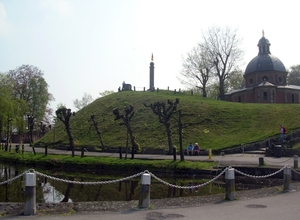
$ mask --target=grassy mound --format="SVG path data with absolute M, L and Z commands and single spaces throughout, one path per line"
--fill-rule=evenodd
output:
M 279 124 L 284 124 L 288 132 L 295 129 L 299 128 L 299 104 L 261 104 L 239 103 L 228 102 L 203 98 L 198 95 L 192 95 L 188 92 L 184 93 L 175 93 L 170 91 L 150 92 L 125 91 L 112 94 L 98 99 L 89 105 L 77 112 L 75 117 L 71 116 L 71 127 L 76 146 L 92 146 L 101 147 L 100 142 L 96 132 L 90 121 L 90 116 L 94 114 L 105 145 L 114 147 L 126 145 L 127 135 L 125 126 L 120 125 L 120 120 L 115 121 L 112 111 L 117 106 L 122 114 L 123 112 L 123 106 L 133 105 L 135 113 L 131 121 L 132 129 L 137 141 L 142 148 L 147 147 L 168 149 L 166 133 L 163 125 L 159 123 L 158 118 L 149 108 L 144 107 L 143 102 L 148 104 L 160 101 L 167 102 L 168 99 L 174 100 L 180 98 L 179 108 L 184 115 L 182 121 L 184 127 L 183 132 L 183 144 L 184 148 L 191 142 L 200 144 L 201 149 L 223 149 L 238 145 L 264 139 L 279 134 Z M 68 145 L 68 138 L 63 124 L 59 122 L 54 129 L 53 129 L 37 142 L 44 142 L 50 145 L 54 143 Z M 178 123 L 178 116 L 177 112 L 171 122 L 173 135 L 173 142 L 175 146 L 179 147 Z

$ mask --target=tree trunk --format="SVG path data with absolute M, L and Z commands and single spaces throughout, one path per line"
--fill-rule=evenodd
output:
M 221 100 L 224 100 L 225 93 L 224 88 L 224 80 L 222 79 L 218 79 L 220 80 L 219 85 L 219 96 Z
M 105 151 L 105 147 L 101 134 L 101 132 L 100 132 L 96 122 L 94 119 L 93 115 L 91 118 L 91 119 L 93 123 L 95 129 L 99 138 L 103 153 Z
M 66 127 L 67 133 L 69 140 L 70 147 L 72 151 L 72 157 L 74 157 L 75 156 L 74 151 L 75 146 L 73 137 L 70 130 L 70 127 L 67 123 Z
M 134 159 L 134 154 L 136 145 L 135 142 L 134 138 L 133 133 L 130 127 L 129 121 L 127 122 L 128 126 L 128 132 L 129 134 L 132 147 L 132 154 L 131 159 Z
M 171 133 L 170 124 L 166 123 L 168 124 L 165 124 L 167 135 L 168 139 L 169 153 L 170 154 L 172 154 L 173 150 L 173 146 L 172 137 Z

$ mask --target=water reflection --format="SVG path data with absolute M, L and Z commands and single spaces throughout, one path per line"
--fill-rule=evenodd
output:
M 93 201 L 120 201 L 137 200 L 139 199 L 140 181 L 140 177 L 138 177 L 125 181 L 99 185 L 88 185 L 68 183 L 55 180 L 37 175 L 37 202 L 42 203 L 74 202 Z M 224 192 L 224 188 L 214 185 L 191 189 L 179 189 L 163 184 L 152 178 L 151 181 L 151 199 L 155 199 L 190 196 L 197 196 Z M 100 182 L 121 179 L 134 174 L 117 174 L 105 173 L 99 174 L 77 173 L 70 173 L 53 170 L 41 170 L 35 169 L 39 172 L 55 177 L 67 180 L 85 182 Z M 24 176 L 10 183 L 1 185 L 0 186 L 0 202 L 23 202 L 24 198 Z M 158 177 L 171 184 L 185 186 L 189 185 L 191 186 L 198 185 L 208 180 L 200 176 L 189 177 L 180 176 Z M 0 164 L 0 182 L 10 179 L 29 169 L 28 167 L 13 166 L 2 164 Z

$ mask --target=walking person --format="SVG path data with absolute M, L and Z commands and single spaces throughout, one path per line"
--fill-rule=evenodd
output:
M 280 142 L 283 143 L 285 139 L 285 135 L 286 131 L 285 127 L 281 124 L 280 125 Z

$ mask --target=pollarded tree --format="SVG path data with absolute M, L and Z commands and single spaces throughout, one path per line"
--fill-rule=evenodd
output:
M 207 60 L 207 56 L 201 48 L 199 44 L 198 46 L 193 48 L 191 52 L 187 53 L 187 57 L 183 58 L 182 69 L 178 78 L 181 83 L 191 88 L 191 89 L 195 88 L 200 89 L 203 97 L 207 97 L 207 88 L 209 81 L 209 80 L 212 75 L 212 69 L 213 65 Z
M 132 160 L 134 157 L 134 152 L 138 150 L 139 146 L 135 139 L 135 136 L 133 135 L 133 131 L 131 127 L 131 123 L 130 122 L 134 114 L 133 107 L 132 105 L 128 106 L 130 107 L 124 106 L 124 110 L 125 114 L 122 114 L 120 113 L 118 108 L 114 108 L 113 111 L 114 116 L 115 114 L 115 119 L 113 120 L 117 120 L 122 119 L 123 122 L 119 124 L 121 125 L 125 125 L 127 129 L 127 134 L 129 134 L 130 139 L 132 147 Z M 126 159 L 127 157 L 127 149 L 126 150 Z M 126 146 L 127 147 L 127 143 Z
M 149 104 L 144 103 L 144 106 L 147 107 L 151 108 L 154 114 L 158 116 L 159 120 L 159 122 L 163 124 L 165 127 L 166 132 L 167 134 L 169 150 L 169 154 L 172 154 L 173 150 L 173 144 L 171 128 L 171 119 L 174 113 L 176 112 L 178 104 L 179 104 L 179 98 L 176 98 L 175 102 L 169 99 L 168 99 L 167 103 L 163 102 L 157 102 Z
M 295 66 L 291 66 L 289 72 L 287 76 L 287 81 L 289 85 L 296 85 L 300 86 L 300 65 L 293 65 Z
M 70 147 L 72 151 L 72 157 L 74 157 L 75 156 L 74 151 L 75 146 L 74 139 L 71 132 L 70 122 L 70 118 L 71 116 L 75 116 L 75 112 L 72 112 L 71 109 L 68 109 L 64 107 L 63 107 L 56 110 L 56 115 L 59 120 L 62 121 L 65 126 L 66 130 L 69 140 Z
M 15 69 L 8 72 L 9 77 L 14 81 L 13 90 L 13 94 L 16 99 L 24 100 L 28 106 L 28 113 L 34 115 L 38 121 L 42 121 L 44 117 L 47 105 L 50 101 L 54 100 L 53 96 L 48 92 L 48 85 L 43 76 L 43 72 L 36 67 L 31 65 L 23 65 Z
M 230 74 L 234 69 L 238 69 L 239 62 L 241 61 L 243 55 L 243 51 L 239 47 L 241 41 L 237 35 L 237 30 L 233 30 L 228 27 L 222 28 L 214 26 L 209 28 L 207 32 L 202 34 L 203 41 L 200 45 L 201 50 L 207 55 L 207 59 L 212 65 L 214 74 L 217 76 L 219 85 L 219 95 L 222 100 L 225 94 L 225 83 L 226 79 L 230 76 Z

